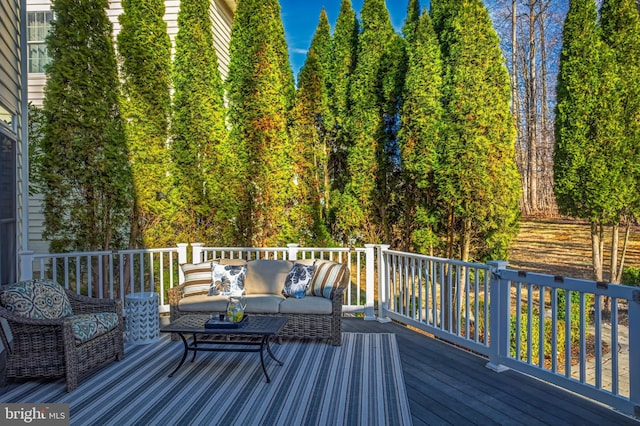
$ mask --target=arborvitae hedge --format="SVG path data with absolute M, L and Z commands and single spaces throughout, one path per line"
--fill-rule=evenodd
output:
M 510 90 L 509 79 L 497 36 L 483 2 L 479 0 L 463 0 L 456 8 L 456 13 L 446 19 L 439 40 L 447 46 L 442 46 L 444 70 L 443 91 L 444 98 L 445 130 L 437 176 L 439 198 L 446 207 L 444 214 L 448 235 L 446 256 L 464 259 L 507 258 L 509 243 L 518 231 L 520 183 L 515 161 L 515 131 L 510 111 Z
M 379 173 L 380 162 L 385 162 L 386 124 L 384 120 L 386 105 L 382 90 L 384 72 L 382 66 L 385 55 L 389 54 L 391 45 L 395 36 L 384 0 L 365 0 L 361 13 L 362 32 L 359 37 L 359 41 L 356 67 L 351 82 L 351 94 L 350 133 L 351 143 L 347 158 L 348 179 L 344 191 L 337 201 L 335 217 L 340 240 L 348 244 L 381 241 L 382 221 L 378 208 L 383 206 L 383 198 L 389 194 L 381 194 L 377 185 L 382 177 Z
M 51 7 L 56 17 L 46 44 L 52 61 L 47 69 L 44 106 L 42 177 L 45 184 L 44 201 L 45 229 L 43 236 L 50 240 L 52 252 L 104 250 L 127 246 L 129 231 L 128 226 L 132 210 L 132 181 L 119 104 L 119 83 L 112 39 L 112 26 L 105 12 L 108 7 L 107 0 L 54 0 Z
M 122 107 L 134 188 L 134 211 L 131 221 L 130 246 L 135 247 L 165 247 L 176 243 L 172 227 L 173 209 L 166 196 L 171 190 L 170 155 L 167 144 L 171 102 L 170 94 L 171 80 L 171 44 L 163 18 L 165 10 L 163 0 L 123 0 L 123 13 L 118 17 L 122 28 L 117 38 L 123 94 Z
M 240 194 L 236 221 L 245 243 L 257 246 L 270 246 L 282 244 L 294 238 L 296 233 L 290 221 L 294 180 L 291 143 L 289 133 L 290 110 L 293 100 L 294 85 L 280 14 L 278 1 L 243 0 L 238 4 L 232 29 L 230 52 L 231 58 L 227 88 L 229 104 L 230 144 L 238 151 L 235 181 L 231 186 Z
M 330 153 L 330 137 L 333 123 L 333 119 L 329 105 L 330 89 L 329 70 L 332 40 L 327 15 L 323 8 L 320 16 L 320 20 L 304 65 L 299 74 L 297 95 L 294 112 L 294 122 L 292 134 L 295 147 L 293 151 L 294 165 L 294 191 L 296 200 L 292 209 L 292 221 L 298 233 L 297 242 L 308 245 L 329 245 L 330 240 L 325 223 L 324 207 L 330 191 L 330 179 L 328 165 Z
M 403 95 L 399 139 L 404 182 L 403 198 L 405 231 L 411 236 L 411 241 L 404 242 L 408 249 L 412 243 L 414 251 L 432 254 L 438 243 L 437 233 L 438 229 L 437 190 L 435 182 L 435 174 L 438 164 L 437 149 L 442 140 L 442 64 L 438 42 L 430 17 L 426 11 L 415 22 L 408 20 L 405 26 L 405 37 L 413 42 L 408 44 L 408 64 Z M 417 1 L 411 0 L 417 5 Z
M 169 194 L 169 200 L 176 204 L 176 212 L 173 223 L 177 240 L 185 241 L 220 242 L 228 233 L 229 224 L 222 208 L 227 200 L 227 188 L 225 180 L 226 166 L 222 161 L 224 154 L 221 150 L 226 138 L 225 113 L 222 82 L 218 67 L 218 62 L 213 43 L 212 23 L 209 13 L 209 3 L 198 0 L 181 0 L 178 18 L 178 29 L 173 75 L 174 88 L 173 111 L 171 126 L 171 148 L 175 186 Z

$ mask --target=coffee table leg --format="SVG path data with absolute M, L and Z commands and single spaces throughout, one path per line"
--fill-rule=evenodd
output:
M 182 340 L 184 345 L 184 352 L 181 360 L 176 368 L 170 373 L 168 377 L 172 377 L 178 370 L 181 367 L 185 360 L 188 352 L 188 344 L 186 339 L 182 333 L 178 333 Z
M 192 345 L 194 349 L 193 350 L 193 356 L 191 362 L 194 362 L 197 354 L 197 340 L 196 335 L 197 334 L 193 333 L 193 345 Z
M 263 336 L 261 341 L 260 350 L 260 358 L 263 371 L 264 374 L 266 378 L 267 383 L 270 383 L 270 379 L 268 373 L 267 373 L 264 361 L 264 353 L 265 341 L 267 345 L 268 348 L 268 336 Z
M 273 360 L 275 360 L 281 367 L 283 364 L 283 362 L 277 359 L 274 355 L 271 349 L 269 341 L 270 340 L 268 336 L 266 338 L 266 346 L 268 353 Z

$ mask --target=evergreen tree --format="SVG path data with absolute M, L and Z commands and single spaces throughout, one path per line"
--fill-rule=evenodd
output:
M 638 192 L 640 177 L 636 166 L 640 161 L 640 14 L 633 0 L 605 0 L 600 11 L 601 18 L 602 38 L 605 43 L 613 52 L 617 69 L 618 84 L 614 91 L 607 95 L 619 97 L 621 108 L 620 123 L 622 127 L 621 155 L 614 159 L 619 165 L 622 174 L 632 178 L 624 180 L 625 187 L 621 189 L 624 194 L 616 193 L 616 195 L 625 197 L 625 202 L 620 211 L 620 221 L 626 225 L 625 242 L 623 247 L 620 265 L 617 265 L 617 224 L 613 224 L 613 242 L 610 269 L 610 282 L 621 283 L 626 244 L 629 234 L 630 227 L 640 212 L 640 199 Z
M 292 213 L 292 221 L 299 234 L 297 242 L 318 245 L 328 245 L 330 240 L 325 224 L 323 205 L 330 189 L 328 166 L 329 150 L 329 137 L 333 120 L 329 106 L 329 70 L 331 50 L 331 41 L 330 27 L 325 10 L 322 9 L 318 26 L 314 36 L 304 65 L 299 73 L 298 90 L 294 114 L 293 138 L 295 147 L 293 151 L 296 201 Z
M 510 111 L 510 85 L 498 38 L 483 2 L 479 0 L 463 0 L 454 8 L 456 12 L 447 19 L 440 40 L 448 45 L 442 47 L 444 71 L 443 88 L 445 123 L 444 142 L 436 175 L 439 197 L 445 208 L 447 236 L 447 257 L 459 257 L 464 260 L 507 257 L 509 243 L 517 233 L 520 184 L 515 161 L 515 131 Z
M 384 120 L 387 109 L 387 100 L 383 91 L 386 75 L 382 65 L 386 55 L 390 55 L 395 35 L 384 0 L 365 0 L 361 13 L 362 32 L 359 37 L 357 63 L 351 83 L 351 96 L 350 131 L 351 143 L 347 159 L 348 180 L 344 191 L 336 205 L 336 226 L 342 240 L 350 244 L 366 241 L 375 242 L 383 238 L 382 217 L 378 208 L 384 208 L 388 194 L 380 193 L 378 185 L 384 180 L 384 170 L 380 174 L 380 164 L 386 164 L 385 152 L 387 139 L 387 126 Z
M 275 0 L 262 1 L 254 0 L 244 0 L 238 3 L 231 35 L 229 77 L 227 82 L 229 106 L 230 144 L 238 153 L 234 161 L 236 174 L 231 185 L 241 201 L 234 217 L 245 242 L 254 246 L 266 246 L 282 244 L 295 238 L 296 231 L 290 222 L 294 182 L 292 148 L 289 132 L 290 108 L 293 101 L 292 95 L 295 90 L 280 13 L 279 3 Z
M 348 149 L 350 142 L 348 128 L 348 119 L 351 107 L 350 102 L 350 91 L 352 75 L 356 64 L 359 25 L 350 0 L 342 0 L 340 11 L 334 31 L 329 77 L 330 83 L 330 105 L 334 121 L 332 126 L 330 138 L 331 152 L 329 160 L 330 179 L 332 187 L 338 194 L 343 191 L 348 179 L 346 161 Z M 325 202 L 325 210 L 332 211 L 332 199 L 327 196 Z
M 435 183 L 435 173 L 438 161 L 437 154 L 438 143 L 442 137 L 441 131 L 442 109 L 442 64 L 438 41 L 430 17 L 425 10 L 415 23 L 412 17 L 418 2 L 411 0 L 407 22 L 404 29 L 405 37 L 411 41 L 408 46 L 408 66 L 403 95 L 403 102 L 401 114 L 402 120 L 399 136 L 403 174 L 405 182 L 402 204 L 405 208 L 404 231 L 410 233 L 414 249 L 419 252 L 432 254 L 437 242 L 437 224 L 438 220 L 436 204 L 437 194 Z
M 135 202 L 131 225 L 130 246 L 164 247 L 175 243 L 171 226 L 171 206 L 161 194 L 167 194 L 171 188 L 170 167 L 170 156 L 167 145 L 171 101 L 170 96 L 171 77 L 170 72 L 171 44 L 163 18 L 165 9 L 163 0 L 123 0 L 123 13 L 118 17 L 122 27 L 117 39 L 120 58 L 123 95 L 122 110 L 133 178 Z
M 42 147 L 42 178 L 45 183 L 44 204 L 45 226 L 44 237 L 50 240 L 52 252 L 109 250 L 127 245 L 128 225 L 132 208 L 132 184 L 125 139 L 119 107 L 119 85 L 116 60 L 112 40 L 112 26 L 105 12 L 108 7 L 107 0 L 53 0 L 52 7 L 55 17 L 47 43 L 51 61 L 47 69 L 47 79 L 43 109 L 44 119 Z
M 225 142 L 226 135 L 223 87 L 213 42 L 212 22 L 209 13 L 209 3 L 201 0 L 181 0 L 178 18 L 178 30 L 173 75 L 174 88 L 173 111 L 171 127 L 172 142 L 171 149 L 175 187 L 169 194 L 170 200 L 177 204 L 174 223 L 176 239 L 186 241 L 223 242 L 231 232 L 224 207 L 227 202 L 226 174 L 227 168 L 223 161 L 222 147 Z
M 620 72 L 612 50 L 602 41 L 597 22 L 597 10 L 594 2 L 589 0 L 571 2 L 563 30 L 563 46 L 558 79 L 556 117 L 556 145 L 554 153 L 554 188 L 560 212 L 571 216 L 588 219 L 591 224 L 593 278 L 603 280 L 603 233 L 605 225 L 614 225 L 614 239 L 622 215 L 629 211 L 631 200 L 635 199 L 635 181 L 633 173 L 629 173 L 629 164 L 634 162 L 633 151 L 629 151 L 624 135 L 624 118 L 621 99 Z

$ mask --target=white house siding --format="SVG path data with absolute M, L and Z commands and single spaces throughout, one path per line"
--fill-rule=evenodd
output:
M 2 238 L 6 241 L 1 241 L 2 258 L 6 260 L 3 280 L 11 280 L 19 278 L 19 260 L 17 254 L 27 249 L 24 233 L 26 229 L 25 206 L 25 194 L 26 182 L 24 170 L 27 164 L 24 154 L 25 150 L 23 136 L 25 132 L 23 115 L 26 107 L 24 101 L 26 96 L 25 83 L 22 78 L 23 72 L 22 57 L 25 51 L 20 38 L 22 17 L 25 8 L 23 0 L 3 0 L 0 4 L 0 66 L 0 114 L 2 133 L 9 138 L 12 142 L 7 145 L 15 154 L 15 170 L 9 172 L 15 172 L 15 187 L 11 187 L 12 181 L 11 177 L 2 181 L 9 183 L 7 188 L 2 188 L 3 195 L 7 197 L 3 202 L 5 206 L 15 204 L 15 218 L 6 217 L 11 223 L 5 223 L 5 229 L 9 234 Z M 7 216 L 12 216 L 10 209 Z
M 231 26 L 237 0 L 211 0 L 210 12 L 213 26 L 214 46 L 218 56 L 220 71 L 223 79 L 226 78 L 229 66 L 229 55 L 228 51 L 231 33 Z M 29 249 L 37 253 L 45 253 L 49 251 L 49 244 L 41 238 L 44 227 L 44 217 L 42 213 L 42 195 L 29 196 L 29 230 L 28 234 L 29 242 Z M 29 73 L 28 78 L 29 100 L 33 105 L 42 106 L 44 95 L 44 87 L 46 82 L 45 75 L 40 73 Z M 164 19 L 167 24 L 167 31 L 174 47 L 175 39 L 178 29 L 177 21 L 179 10 L 180 0 L 165 0 L 165 12 Z M 114 40 L 120 30 L 120 25 L 117 18 L 122 12 L 122 0 L 111 0 L 106 13 L 113 25 L 114 33 Z M 27 0 L 27 11 L 50 10 L 50 0 Z

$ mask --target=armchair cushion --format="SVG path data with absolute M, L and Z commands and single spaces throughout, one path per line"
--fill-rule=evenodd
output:
M 54 282 L 46 280 L 30 280 L 28 281 L 23 281 L 4 287 L 0 293 L 0 304 L 9 311 L 19 316 L 32 319 L 57 319 L 73 315 L 72 305 L 63 288 L 58 284 Z
M 98 336 L 102 335 L 118 326 L 118 321 L 119 321 L 117 313 L 109 312 L 102 312 L 100 313 L 75 315 L 71 317 L 71 323 L 72 329 L 75 339 L 76 345 L 89 341 Z

